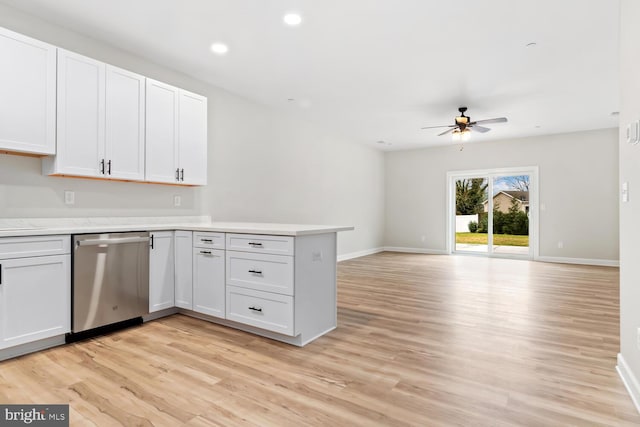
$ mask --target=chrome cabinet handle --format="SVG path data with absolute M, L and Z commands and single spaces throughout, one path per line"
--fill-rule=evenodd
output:
M 111 168 L 112 162 L 110 159 L 107 163 L 108 165 L 108 169 L 107 171 L 108 175 L 111 175 Z
M 184 181 L 184 169 L 181 169 L 181 174 L 180 181 Z
M 103 158 L 100 162 L 100 172 L 101 174 L 105 174 L 105 161 Z
M 249 242 L 248 244 L 255 247 L 262 247 L 263 245 L 262 243 L 256 242 Z
M 262 308 L 258 306 L 252 306 L 248 307 L 248 309 L 254 311 L 258 312 L 262 312 Z
M 253 274 L 262 275 L 262 271 L 258 270 L 248 270 L 248 272 Z
M 176 181 L 180 181 L 180 171 L 178 167 L 176 170 Z

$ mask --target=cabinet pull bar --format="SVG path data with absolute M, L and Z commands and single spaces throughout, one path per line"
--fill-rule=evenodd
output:
M 112 161 L 110 160 L 106 163 L 108 163 L 108 171 L 107 169 L 108 175 L 111 175 L 111 169 Z
M 205 254 L 210 255 L 213 253 L 210 251 L 200 251 L 201 254 Z
M 257 270 L 248 270 L 249 273 L 256 274 L 260 274 L 261 276 L 262 272 L 263 271 Z
M 201 242 L 210 243 L 214 242 L 213 241 L 212 239 L 201 239 Z
M 0 285 L 2 285 L 2 264 L 0 264 Z
M 153 249 L 154 249 L 154 237 L 153 233 L 150 237 L 150 248 Z
M 100 162 L 100 173 L 103 174 L 105 173 L 105 161 L 103 158 Z
M 178 167 L 176 170 L 176 181 L 180 181 L 180 171 Z
M 248 307 L 248 309 L 254 311 L 258 312 L 262 312 L 262 308 L 257 306 L 252 306 Z
M 181 176 L 180 180 L 183 181 L 184 181 L 184 169 L 181 169 Z
M 260 247 L 264 244 L 257 242 L 249 242 L 248 244 L 252 246 L 256 246 Z

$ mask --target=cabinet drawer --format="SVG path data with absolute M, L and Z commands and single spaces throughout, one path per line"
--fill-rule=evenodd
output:
M 259 291 L 274 292 L 287 295 L 293 295 L 294 270 L 293 257 L 287 256 L 248 253 L 244 252 L 226 251 L 226 281 L 227 285 L 231 285 L 259 290 Z
M 221 249 L 225 249 L 225 233 L 203 232 L 199 232 L 195 231 L 197 232 L 193 232 L 193 246 L 198 248 Z
M 0 259 L 20 258 L 38 256 L 70 254 L 70 235 L 53 235 L 51 236 L 10 237 L 0 238 Z
M 255 235 L 247 234 L 227 234 L 226 245 L 226 250 L 231 250 L 282 255 L 294 255 L 294 242 L 293 237 L 287 236 Z
M 283 334 L 292 336 L 294 332 L 293 315 L 293 297 L 231 286 L 226 286 L 226 319 L 268 330 Z

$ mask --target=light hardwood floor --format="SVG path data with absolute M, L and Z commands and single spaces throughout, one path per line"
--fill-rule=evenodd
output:
M 4 403 L 70 403 L 72 425 L 180 425 L 199 426 L 222 425 L 432 426 L 445 425 L 482 426 L 543 426 L 640 425 L 639 416 L 615 371 L 618 348 L 618 270 L 613 268 L 577 266 L 474 257 L 417 255 L 384 253 L 339 263 L 338 329 L 301 349 L 184 316 L 177 315 L 106 336 L 0 363 L 0 401 Z

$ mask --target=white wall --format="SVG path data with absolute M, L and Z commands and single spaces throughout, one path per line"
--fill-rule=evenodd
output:
M 636 18 L 640 19 L 640 3 L 636 0 L 621 0 L 621 64 L 620 85 L 621 89 L 620 110 L 620 152 L 620 183 L 627 182 L 629 186 L 629 201 L 620 205 L 620 330 L 621 350 L 620 348 L 619 366 L 636 399 L 636 404 L 640 410 L 640 350 L 638 346 L 638 337 L 640 325 L 640 145 L 629 145 L 626 141 L 626 125 L 632 121 L 640 119 L 640 78 L 638 71 L 640 64 L 640 50 L 637 45 L 640 35 L 640 28 L 637 24 Z
M 209 185 L 201 188 L 184 188 L 152 184 L 124 183 L 41 176 L 41 159 L 0 154 L 0 217 L 147 216 L 192 215 L 211 215 L 217 220 L 235 220 L 355 225 L 356 231 L 340 233 L 338 240 L 338 253 L 343 254 L 382 246 L 384 202 L 384 154 L 331 135 L 327 130 L 306 122 L 289 113 L 259 105 L 116 48 L 47 23 L 5 6 L 0 6 L 0 26 L 97 59 L 207 96 L 209 100 Z M 76 191 L 76 203 L 72 208 L 63 204 L 63 190 Z M 173 208 L 173 195 L 182 195 L 182 207 Z
M 510 140 L 478 144 L 468 143 L 461 152 L 458 144 L 432 148 L 388 153 L 386 159 L 386 211 L 385 246 L 431 250 L 435 252 L 446 251 L 447 244 L 446 173 L 452 171 L 533 166 L 539 166 L 539 201 L 547 208 L 540 213 L 540 256 L 618 261 L 618 211 L 617 182 L 618 166 L 617 129 L 593 131 Z M 556 247 L 559 240 L 564 242 L 563 250 Z
M 218 94 L 214 100 L 215 127 L 212 131 L 214 157 L 210 161 L 210 176 L 216 181 L 209 186 L 212 201 L 211 212 L 217 220 L 227 220 L 355 225 L 357 230 L 339 234 L 339 255 L 382 246 L 384 227 L 384 156 L 382 152 L 355 144 L 318 129 L 307 122 L 290 120 L 284 113 L 248 102 L 240 98 Z

